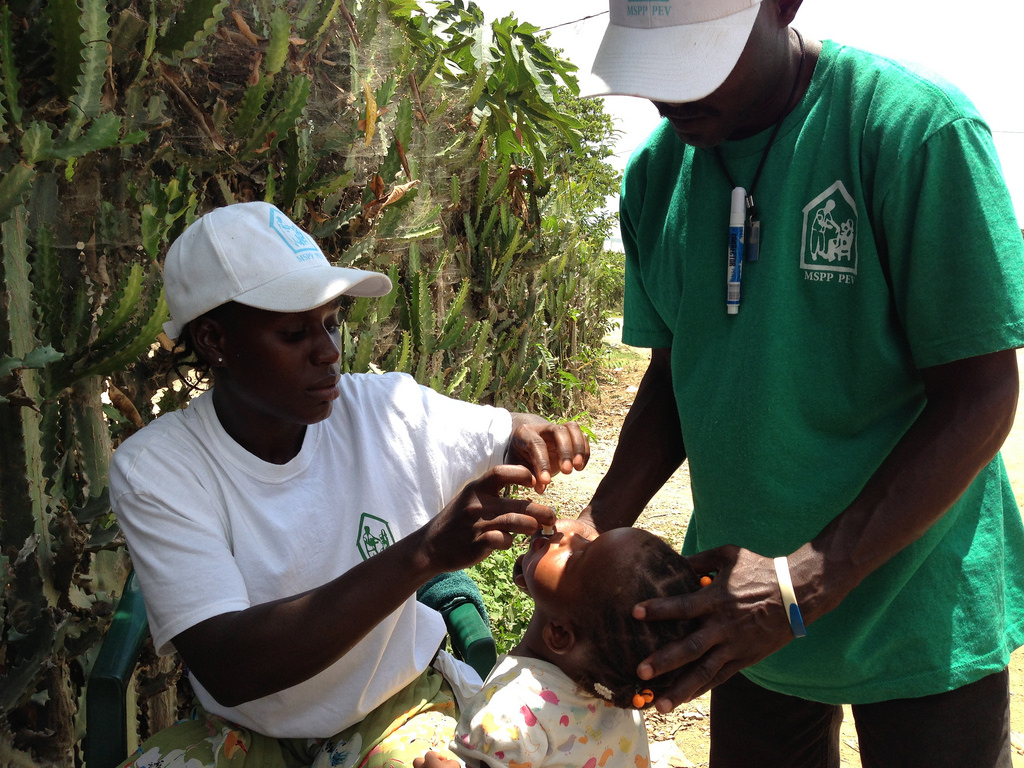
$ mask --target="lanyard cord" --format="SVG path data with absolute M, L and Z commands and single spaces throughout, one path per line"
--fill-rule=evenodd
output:
M 798 90 L 805 61 L 805 50 L 804 41 L 800 32 L 794 28 L 793 30 L 798 38 L 800 49 L 800 57 L 796 77 L 784 110 L 774 125 L 773 131 L 762 155 L 747 196 L 747 210 L 749 216 L 756 217 L 756 209 L 753 202 L 753 194 L 766 161 L 767 155 L 773 144 L 783 121 L 791 109 L 792 104 Z M 736 187 L 726 166 L 718 146 L 714 146 L 714 153 L 731 187 Z

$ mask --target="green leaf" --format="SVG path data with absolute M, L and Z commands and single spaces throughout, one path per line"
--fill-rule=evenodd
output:
M 61 360 L 63 357 L 63 353 L 57 351 L 51 346 L 37 348 L 26 354 L 22 360 L 22 367 L 33 369 L 40 369 L 51 363 Z
M 142 241 L 145 252 L 152 258 L 157 258 L 159 254 L 159 248 L 163 231 L 161 225 L 161 220 L 155 206 L 150 203 L 145 203 L 141 211 L 141 225 Z
M 268 78 L 261 78 L 258 82 L 248 88 L 236 113 L 232 128 L 235 135 L 241 137 L 249 136 L 263 108 L 272 81 Z
M 157 44 L 157 51 L 168 58 L 185 53 L 195 52 L 212 33 L 223 14 L 228 4 L 227 0 L 189 0 L 182 4 L 172 18 L 167 30 L 160 38 Z
M 307 40 L 318 41 L 322 38 L 339 11 L 341 0 L 334 0 L 328 3 L 321 0 L 307 0 L 305 8 L 298 16 L 296 22 L 299 26 L 301 36 Z
M 54 71 L 54 79 L 60 94 L 66 99 L 70 99 L 75 92 L 80 73 L 82 46 L 82 15 L 76 0 L 52 0 L 45 5 L 45 13 L 50 18 L 46 28 L 50 36 Z
M 19 81 L 12 43 L 11 22 L 11 12 L 9 7 L 5 4 L 0 10 L 0 77 L 2 81 L 3 91 L 2 95 L 13 124 L 20 124 L 22 117 L 22 110 L 19 100 Z M 3 127 L 2 113 L 0 113 L 0 133 Z
M 80 0 L 83 4 L 81 18 L 81 48 L 83 59 L 76 89 L 71 101 L 77 109 L 68 136 L 74 138 L 77 134 L 78 127 L 99 114 L 101 107 L 102 90 L 105 83 L 108 50 L 109 18 L 105 0 Z
M 291 33 L 291 18 L 288 12 L 282 7 L 276 7 L 271 17 L 270 24 L 271 30 L 269 44 L 264 59 L 264 69 L 266 73 L 272 76 L 280 72 L 287 58 Z
M 106 311 L 96 319 L 101 331 L 93 343 L 97 347 L 103 344 L 119 332 L 133 315 L 137 309 L 138 302 L 142 296 L 145 280 L 145 271 L 139 263 L 132 263 L 128 276 L 116 295 L 111 299 L 111 303 L 117 302 L 115 308 Z
M 148 319 L 132 336 L 126 343 L 122 344 L 117 352 L 100 360 L 93 362 L 75 376 L 76 380 L 98 375 L 108 375 L 132 363 L 136 362 L 156 339 L 169 315 L 167 304 L 162 289 L 157 300 L 149 309 Z
M 394 133 L 395 139 L 405 148 L 411 147 L 412 143 L 413 108 L 411 99 L 407 98 L 403 98 L 399 103 L 395 120 Z
M 0 225 L 0 239 L 4 245 L 0 252 L 0 287 L 5 295 L 4 307 L 5 315 L 4 319 L 7 333 L 10 355 L 23 358 L 37 346 L 33 313 L 32 288 L 29 275 L 31 250 L 28 238 L 28 211 L 20 206 L 14 210 L 11 218 Z
M 23 163 L 17 163 L 5 170 L 4 174 L 0 178 L 0 223 L 7 221 L 11 216 L 14 208 L 20 205 L 25 196 L 29 191 L 36 176 L 36 171 Z
M 372 238 L 365 238 L 354 243 L 339 255 L 336 261 L 337 265 L 342 266 L 346 266 L 350 265 L 368 253 L 373 247 L 374 243 Z
M 412 351 L 412 343 L 411 334 L 407 331 L 403 331 L 402 336 L 402 342 L 399 348 L 399 353 L 396 359 L 388 365 L 391 370 L 409 373 L 411 369 Z
M 48 227 L 44 226 L 37 229 L 35 236 L 35 247 L 31 274 L 32 278 L 33 298 L 36 303 L 37 336 L 42 344 L 64 344 L 64 335 L 61 326 L 61 312 L 48 311 L 42 308 L 61 307 L 65 288 L 60 265 L 60 258 L 57 250 L 54 246 L 52 230 Z M 40 183 L 33 192 L 37 199 L 52 194 L 56 205 L 56 190 Z
M 372 355 L 376 334 L 369 330 L 365 330 L 360 334 L 353 359 L 351 369 L 352 372 L 362 373 L 368 370 L 372 361 Z M 376 331 L 376 326 L 371 330 Z
M 293 78 L 285 92 L 268 113 L 269 118 L 258 128 L 239 154 L 246 155 L 260 149 L 277 146 L 289 132 L 294 131 L 296 122 L 303 112 L 310 94 L 311 83 L 307 77 L 299 75 Z
M 435 236 L 442 231 L 441 224 L 426 224 L 421 226 L 411 227 L 396 235 L 394 239 L 407 241 L 414 240 L 419 240 Z
M 50 152 L 51 157 L 67 161 L 76 158 L 83 157 L 91 152 L 97 151 L 117 146 L 120 142 L 121 118 L 115 114 L 106 112 L 97 116 L 91 123 L 86 133 L 75 139 L 55 145 Z M 136 134 L 136 140 L 146 134 Z
M 388 276 L 391 281 L 393 287 L 390 293 L 385 296 L 380 298 L 377 303 L 377 316 L 380 318 L 385 318 L 390 316 L 398 299 L 399 273 L 397 265 L 393 263 L 388 267 Z
M 450 302 L 443 325 L 443 329 L 445 333 L 449 332 L 456 324 L 459 318 L 465 319 L 462 313 L 467 298 L 469 294 L 470 285 L 470 281 L 464 278 L 462 281 L 456 294 Z
M 1 379 L 9 375 L 16 370 L 24 367 L 22 359 L 6 355 L 0 359 L 0 379 Z
M 463 341 L 464 332 L 466 328 L 467 319 L 465 315 L 460 315 L 455 318 L 453 323 L 450 327 L 445 329 L 444 334 L 436 346 L 440 349 L 451 349 L 458 350 Z
M 390 102 L 394 95 L 396 88 L 396 82 L 394 76 L 388 76 L 374 92 L 374 98 L 379 108 L 383 108 Z

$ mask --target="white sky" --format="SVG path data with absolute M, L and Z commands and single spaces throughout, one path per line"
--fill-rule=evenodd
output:
M 1024 3 L 1019 0 L 974 0 L 968 3 L 949 0 L 805 0 L 794 24 L 806 37 L 835 40 L 877 53 L 922 64 L 960 87 L 974 102 L 991 127 L 1018 218 L 1024 227 L 1024 58 L 1020 54 L 1020 37 L 1024 29 Z M 520 21 L 546 28 L 608 11 L 605 0 L 475 0 L 490 21 L 513 13 Z M 616 165 L 621 169 L 632 150 L 657 123 L 657 113 L 647 101 L 628 97 L 607 97 L 604 104 L 624 134 L 616 147 Z M 607 23 L 607 14 L 553 29 L 550 42 L 585 73 L 589 68 Z

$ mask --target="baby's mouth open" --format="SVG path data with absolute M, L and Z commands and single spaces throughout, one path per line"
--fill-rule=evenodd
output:
M 512 574 L 513 582 L 519 589 L 528 594 L 525 578 L 523 564 L 524 555 L 520 555 L 516 560 L 514 564 Z

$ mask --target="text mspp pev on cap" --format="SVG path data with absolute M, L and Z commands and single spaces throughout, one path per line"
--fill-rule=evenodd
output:
M 727 78 L 736 64 L 745 46 L 760 8 L 761 0 L 610 0 L 609 24 L 595 59 L 590 76 L 581 78 L 581 94 L 586 96 L 619 95 L 635 96 L 663 102 L 686 102 L 699 100 L 716 90 Z

